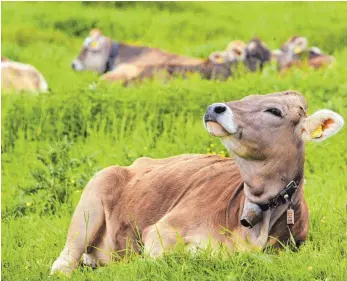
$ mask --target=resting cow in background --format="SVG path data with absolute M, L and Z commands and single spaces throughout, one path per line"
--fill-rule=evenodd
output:
M 234 50 L 227 51 L 218 51 L 211 53 L 208 59 L 202 60 L 200 64 L 187 65 L 183 65 L 171 64 L 167 65 L 151 66 L 146 68 L 135 78 L 129 81 L 140 80 L 147 78 L 152 78 L 156 73 L 161 72 L 165 75 L 167 79 L 173 76 L 181 76 L 186 77 L 187 74 L 192 73 L 199 73 L 202 79 L 212 79 L 225 80 L 232 75 L 234 66 L 236 66 L 240 60 L 239 58 L 240 54 L 238 52 L 234 52 Z M 115 73 L 111 72 L 104 75 L 103 78 L 107 80 L 114 80 L 114 74 Z
M 278 69 L 282 75 L 288 71 L 288 70 L 294 66 L 301 68 L 305 65 L 312 68 L 317 69 L 322 67 L 327 66 L 334 62 L 334 57 L 327 55 L 322 53 L 320 49 L 315 47 L 308 48 L 308 40 L 304 37 L 294 36 L 289 39 L 285 44 L 283 44 L 280 50 L 276 50 L 271 53 L 275 61 L 277 61 Z
M 110 38 L 103 36 L 100 30 L 96 29 L 93 29 L 85 40 L 81 51 L 77 58 L 72 62 L 72 68 L 77 71 L 91 70 L 102 74 L 112 71 L 112 80 L 127 80 L 134 79 L 149 67 L 160 69 L 161 66 L 179 65 L 183 66 L 187 65 L 192 66 L 200 64 L 204 61 L 200 59 L 186 57 L 162 51 L 159 49 L 141 46 L 133 46 L 128 44 L 115 42 Z M 111 80 L 109 73 L 105 77 L 106 80 Z
M 226 53 L 231 55 L 234 59 L 235 63 L 235 67 L 239 63 L 243 63 L 246 67 L 246 68 L 252 72 L 254 72 L 258 70 L 262 70 L 265 63 L 270 61 L 271 56 L 271 52 L 261 40 L 257 38 L 252 39 L 246 44 L 242 41 L 237 40 L 229 43 L 226 49 Z
M 187 154 L 163 159 L 140 158 L 128 167 L 112 166 L 97 173 L 88 183 L 74 212 L 68 233 L 65 246 L 57 260 L 53 263 L 51 273 L 58 272 L 68 274 L 78 266 L 83 255 L 83 263 L 94 266 L 106 264 L 128 252 L 125 250 L 130 247 L 137 251 L 143 250 L 154 257 L 162 254 L 181 240 L 191 249 L 202 248 L 210 246 L 218 248 L 220 244 L 225 245 L 231 252 L 262 249 L 268 245 L 277 245 L 294 241 L 298 245 L 307 238 L 309 223 L 308 209 L 304 196 L 305 141 L 322 141 L 338 132 L 344 124 L 343 118 L 335 112 L 324 109 L 307 116 L 305 99 L 298 92 L 288 91 L 273 94 L 248 96 L 240 100 L 224 103 L 214 103 L 208 107 L 204 116 L 204 124 L 209 134 L 220 139 L 232 155 L 232 159 L 214 155 Z M 139 248 L 141 238 L 145 249 Z
M 1 86 L 2 90 L 9 91 L 17 91 L 40 92 L 46 92 L 48 89 L 48 85 L 45 79 L 41 73 L 34 67 L 28 64 L 21 63 L 10 60 L 4 57 L 1 57 Z
M 244 62 L 248 69 L 253 72 L 259 70 L 261 71 L 263 68 L 265 63 L 269 62 L 271 58 L 271 52 L 269 48 L 258 38 L 253 38 L 255 39 L 250 40 L 247 45 L 246 48 L 246 54 Z

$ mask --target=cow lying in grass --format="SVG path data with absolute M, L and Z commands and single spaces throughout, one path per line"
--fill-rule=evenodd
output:
M 164 159 L 139 158 L 129 167 L 112 166 L 97 173 L 86 186 L 72 219 L 65 246 L 59 257 L 52 266 L 51 272 L 62 272 L 67 274 L 77 267 L 83 254 L 85 264 L 100 265 L 109 263 L 116 252 L 121 256 L 126 248 L 132 246 L 135 250 L 139 250 L 137 240 L 141 238 L 144 244 L 144 251 L 154 257 L 162 254 L 176 243 L 178 239 L 184 241 L 189 248 L 204 247 L 209 243 L 216 246 L 223 244 L 232 251 L 242 251 L 262 248 L 279 243 L 288 243 L 291 235 L 298 245 L 307 238 L 309 215 L 304 196 L 303 184 L 305 155 L 305 141 L 322 141 L 338 132 L 343 125 L 343 118 L 335 112 L 323 109 L 307 117 L 305 100 L 298 92 L 288 91 L 273 94 L 249 96 L 237 101 L 213 104 L 208 107 L 204 119 L 205 127 L 212 136 L 220 138 L 234 159 L 211 155 L 182 155 Z
M 319 48 L 315 47 L 308 47 L 308 42 L 307 38 L 299 36 L 295 36 L 288 39 L 286 43 L 283 44 L 280 50 L 273 51 L 273 57 L 277 63 L 278 69 L 281 75 L 285 74 L 290 69 L 294 67 L 302 68 L 306 66 L 315 69 L 326 67 L 330 65 L 335 61 L 334 57 L 323 53 Z
M 195 65 L 203 63 L 201 59 L 191 58 L 165 52 L 159 49 L 141 46 L 136 46 L 123 43 L 119 43 L 115 42 L 110 38 L 102 35 L 100 30 L 96 29 L 93 29 L 85 40 L 82 48 L 78 56 L 72 63 L 72 68 L 77 71 L 91 70 L 101 74 L 108 73 L 105 77 L 106 80 L 117 80 L 124 81 L 136 78 L 141 73 L 148 67 L 158 67 L 164 65 Z
M 46 81 L 42 74 L 34 67 L 28 64 L 21 63 L 10 60 L 4 57 L 1 57 L 1 87 L 3 90 L 14 91 L 42 92 L 46 92 L 48 90 L 48 86 Z
M 166 79 L 176 75 L 181 75 L 185 76 L 188 73 L 199 73 L 203 79 L 215 79 L 224 80 L 233 74 L 231 70 L 236 64 L 242 61 L 249 70 L 254 71 L 262 68 L 264 63 L 270 59 L 270 52 L 259 39 L 252 39 L 247 45 L 240 41 L 233 41 L 224 52 L 213 52 L 206 60 L 182 56 L 165 52 L 159 49 L 141 46 L 135 46 L 123 43 L 116 43 L 110 38 L 103 36 L 99 29 L 93 29 L 85 40 L 82 48 L 78 56 L 72 63 L 72 68 L 77 71 L 91 70 L 103 74 L 101 79 L 108 81 L 122 81 L 127 83 L 131 81 L 137 81 L 153 77 L 158 73 L 163 72 Z
M 187 65 L 174 64 L 151 66 L 147 67 L 134 78 L 130 79 L 129 82 L 134 81 L 142 80 L 145 78 L 151 78 L 155 76 L 155 74 L 161 71 L 167 79 L 173 76 L 178 75 L 185 77 L 188 73 L 199 73 L 203 79 L 212 79 L 225 80 L 243 68 L 239 66 L 241 65 L 245 66 L 244 70 L 254 72 L 263 69 L 265 63 L 270 61 L 271 55 L 270 51 L 260 39 L 254 38 L 246 44 L 242 41 L 237 40 L 230 42 L 225 51 L 217 51 L 210 54 L 209 58 L 201 62 L 200 64 Z M 104 74 L 104 79 L 113 81 L 114 77 L 114 73 Z

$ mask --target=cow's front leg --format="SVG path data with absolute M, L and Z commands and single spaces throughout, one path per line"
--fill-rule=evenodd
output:
M 178 230 L 171 226 L 165 221 L 159 221 L 159 222 L 144 229 L 142 236 L 142 241 L 143 239 L 145 253 L 149 254 L 152 257 L 156 257 L 161 256 L 164 252 L 168 250 L 177 243 L 179 236 L 180 236 Z

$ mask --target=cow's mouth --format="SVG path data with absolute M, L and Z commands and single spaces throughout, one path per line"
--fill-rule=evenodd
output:
M 205 120 L 204 118 L 206 128 L 209 134 L 216 137 L 224 137 L 228 135 L 230 135 L 224 128 L 224 127 L 217 122 L 213 120 L 209 120 L 205 118 Z

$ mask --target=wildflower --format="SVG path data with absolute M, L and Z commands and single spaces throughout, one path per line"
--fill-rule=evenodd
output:
M 309 265 L 308 270 L 312 270 L 313 268 L 314 267 L 310 266 Z
M 31 206 L 33 204 L 31 202 L 27 202 L 26 205 L 27 206 Z

